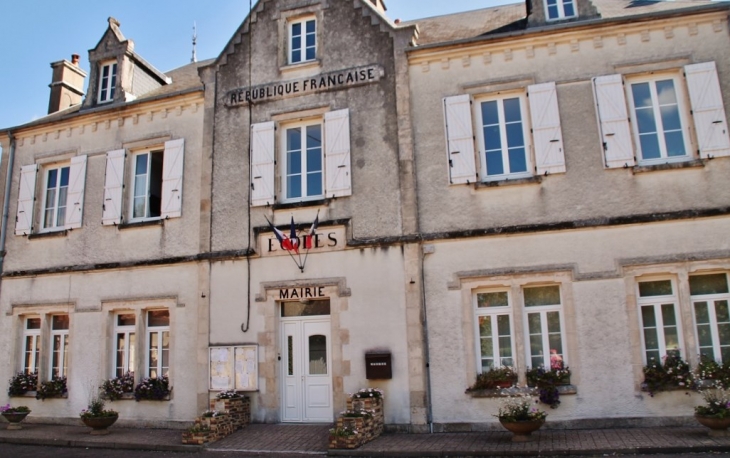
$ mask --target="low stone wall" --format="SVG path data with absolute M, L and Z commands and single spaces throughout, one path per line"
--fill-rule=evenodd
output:
M 182 435 L 182 443 L 192 445 L 201 445 L 221 439 L 231 434 L 235 431 L 243 428 L 250 424 L 251 415 L 250 400 L 248 397 L 219 400 L 211 400 L 210 405 L 210 410 L 219 412 L 216 416 L 207 417 L 203 416 L 196 418 L 194 426 L 186 431 Z
M 329 444 L 329 449 L 353 449 L 359 447 L 381 435 L 384 429 L 383 398 L 356 398 L 350 397 L 347 401 L 347 411 L 337 418 L 336 427 L 330 431 Z

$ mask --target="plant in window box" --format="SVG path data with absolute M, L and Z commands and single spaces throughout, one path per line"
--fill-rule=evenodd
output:
M 647 365 L 643 367 L 644 379 L 642 386 L 653 397 L 657 392 L 678 389 L 689 389 L 692 379 L 692 374 L 688 365 L 677 352 L 673 352 L 663 356 L 663 362 L 658 361 L 652 357 Z
M 9 403 L 7 405 L 0 407 L 0 413 L 9 423 L 7 429 L 12 430 L 17 430 L 22 429 L 19 423 L 32 411 L 26 406 L 11 407 Z
M 558 386 L 562 385 L 566 385 L 570 383 L 571 372 L 569 367 L 564 365 L 562 359 L 557 362 L 551 359 L 551 369 L 546 369 L 541 366 L 537 368 L 528 368 L 526 372 L 526 378 L 528 386 L 537 388 L 539 395 L 539 400 L 554 409 L 558 407 L 560 403 Z
M 37 373 L 33 373 L 17 372 L 9 381 L 8 396 L 21 396 L 30 391 L 37 391 L 38 377 Z
M 529 441 L 531 433 L 540 428 L 544 423 L 547 416 L 547 413 L 535 407 L 537 401 L 527 394 L 519 394 L 521 395 L 509 396 L 502 401 L 497 415 L 495 415 L 506 429 L 513 433 L 513 442 L 518 442 Z
M 48 398 L 52 398 L 63 397 L 67 392 L 67 381 L 66 377 L 58 377 L 54 376 L 51 380 L 42 382 L 39 387 L 36 394 L 36 399 L 44 400 Z
M 173 388 L 169 384 L 169 380 L 167 375 L 163 375 L 162 377 L 154 378 L 143 378 L 135 387 L 134 392 L 135 400 L 139 401 L 142 400 L 167 400 Z
M 219 393 L 216 397 L 216 399 L 220 400 L 231 399 L 238 399 L 243 397 L 243 396 L 234 390 L 227 390 Z
M 134 383 L 134 373 L 128 372 L 120 377 L 119 377 L 103 381 L 100 387 L 101 393 L 104 398 L 112 401 L 122 399 L 125 394 L 133 394 L 135 386 Z
M 511 366 L 501 366 L 492 368 L 490 370 L 477 374 L 475 383 L 467 389 L 467 392 L 489 389 L 502 388 L 508 388 L 516 384 L 518 375 Z

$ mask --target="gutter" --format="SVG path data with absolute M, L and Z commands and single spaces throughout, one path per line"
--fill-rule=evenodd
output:
M 3 205 L 2 221 L 0 227 L 0 272 L 2 274 L 5 254 L 6 238 L 8 223 L 11 186 L 12 171 L 14 166 L 15 140 L 12 131 L 8 130 L 7 134 L 10 140 L 10 149 L 9 153 L 4 196 Z

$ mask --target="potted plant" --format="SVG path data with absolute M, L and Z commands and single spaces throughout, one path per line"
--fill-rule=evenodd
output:
M 89 401 L 88 408 L 81 411 L 80 418 L 85 425 L 92 428 L 91 435 L 105 435 L 110 433 L 108 429 L 118 418 L 118 412 L 104 409 L 105 403 L 103 399 L 98 395 L 96 395 Z
M 699 390 L 706 404 L 695 407 L 695 417 L 699 423 L 706 427 L 710 428 L 709 436 L 724 436 L 730 424 L 730 390 L 725 389 L 718 383 L 714 386 L 707 389 Z
M 22 429 L 20 422 L 24 420 L 31 410 L 26 406 L 11 407 L 9 403 L 7 405 L 0 407 L 0 412 L 5 419 L 9 422 L 7 429 L 10 430 L 18 430 Z
M 169 379 L 167 375 L 163 375 L 162 377 L 154 378 L 144 378 L 134 387 L 134 396 L 136 401 L 145 400 L 169 400 L 172 389 L 169 385 Z
M 497 415 L 496 416 L 504 428 L 513 433 L 512 442 L 523 442 L 531 440 L 531 433 L 537 430 L 544 424 L 547 414 L 535 407 L 536 402 L 529 394 L 520 394 L 503 399 Z
M 642 389 L 649 392 L 652 397 L 659 391 L 663 391 L 679 389 L 689 389 L 692 377 L 689 365 L 682 359 L 678 352 L 673 351 L 664 356 L 662 362 L 657 361 L 655 358 L 651 358 L 648 364 L 643 368 L 644 378 Z
M 499 367 L 494 367 L 487 371 L 477 374 L 475 383 L 467 389 L 467 392 L 480 390 L 502 388 L 508 388 L 514 385 L 517 381 L 518 375 L 511 366 L 501 366 Z
M 52 398 L 63 397 L 67 392 L 67 381 L 66 377 L 58 377 L 54 376 L 50 381 L 41 382 L 36 394 L 36 399 L 44 400 L 48 398 Z
M 22 396 L 29 392 L 37 390 L 38 381 L 38 377 L 37 373 L 32 373 L 18 372 L 9 380 L 8 395 L 12 397 L 17 396 Z
M 134 373 L 128 372 L 121 376 L 121 377 L 105 380 L 100 387 L 102 397 L 111 401 L 118 400 L 127 397 L 131 398 L 133 395 L 135 386 L 134 383 Z

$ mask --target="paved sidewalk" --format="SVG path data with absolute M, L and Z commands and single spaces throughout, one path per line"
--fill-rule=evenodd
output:
M 238 452 L 263 456 L 289 454 L 296 456 L 407 457 L 543 456 L 587 455 L 653 453 L 680 454 L 704 452 L 730 452 L 730 437 L 709 437 L 707 428 L 699 427 L 637 428 L 588 430 L 541 430 L 533 434 L 535 440 L 525 443 L 511 443 L 511 433 L 498 431 L 422 434 L 386 434 L 356 450 L 327 450 L 328 425 L 254 424 L 204 448 L 211 452 Z M 24 444 L 94 448 L 107 448 L 168 451 L 200 451 L 203 447 L 181 445 L 181 430 L 154 429 L 110 428 L 111 434 L 104 436 L 90 436 L 88 427 L 80 426 L 68 426 L 24 423 L 21 431 L 7 431 L 3 422 L 0 426 L 0 442 Z

